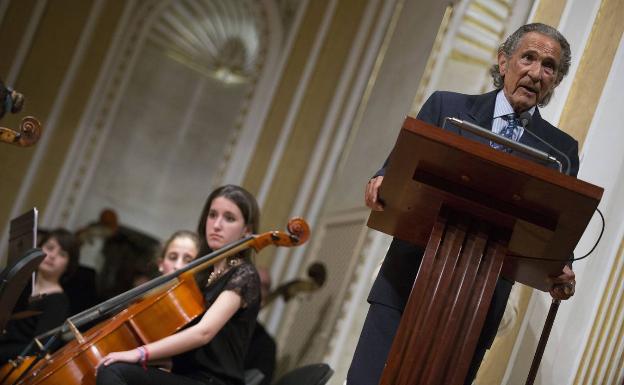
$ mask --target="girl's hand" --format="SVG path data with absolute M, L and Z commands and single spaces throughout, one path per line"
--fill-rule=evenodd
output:
M 141 355 L 137 348 L 132 350 L 117 352 L 112 352 L 108 354 L 99 362 L 98 367 L 101 365 L 108 366 L 113 363 L 118 362 L 136 363 L 141 359 Z

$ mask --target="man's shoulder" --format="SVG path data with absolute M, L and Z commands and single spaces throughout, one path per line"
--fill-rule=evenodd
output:
M 476 99 L 496 93 L 495 91 L 492 91 L 480 94 L 469 94 L 451 91 L 437 90 L 432 93 L 432 96 L 436 95 L 438 97 L 448 99 L 455 99 L 459 100 L 468 99 Z
M 570 135 L 565 132 L 561 129 L 555 126 L 541 117 L 541 115 L 538 115 L 537 123 L 540 124 L 545 139 L 552 142 L 553 141 L 558 142 L 562 144 L 566 144 L 570 145 L 578 142 L 577 140 Z
M 471 95 L 457 92 L 449 91 L 438 90 L 433 92 L 430 97 L 434 99 L 440 99 L 446 101 L 462 101 L 467 99 L 471 99 L 476 97 L 479 95 Z
M 434 91 L 429 98 L 432 100 L 441 103 L 444 105 L 459 105 L 469 107 L 495 97 L 495 92 L 490 92 L 482 94 L 466 94 L 457 92 L 449 91 Z
M 418 118 L 436 126 L 442 126 L 444 118 L 449 117 L 461 117 L 467 113 L 472 113 L 482 117 L 484 110 L 488 110 L 490 105 L 493 112 L 496 94 L 492 92 L 479 95 L 472 95 L 449 91 L 435 91 L 429 97 L 419 112 Z M 486 114 L 491 114 L 491 112 L 487 111 Z

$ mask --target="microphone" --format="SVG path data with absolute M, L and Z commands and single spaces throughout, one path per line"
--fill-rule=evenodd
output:
M 444 120 L 444 126 L 448 120 L 452 124 L 462 129 L 496 142 L 505 146 L 524 153 L 539 160 L 547 162 L 560 163 L 556 158 L 542 151 L 515 141 L 493 132 L 470 122 L 451 117 L 446 117 Z
M 528 111 L 524 111 L 518 118 L 525 132 L 529 134 L 534 138 L 552 150 L 558 155 L 559 155 L 564 159 L 566 163 L 566 167 L 565 174 L 570 176 L 570 171 L 571 163 L 568 156 L 564 153 L 528 129 L 532 116 Z M 559 160 L 554 160 L 559 166 L 559 171 L 563 173 L 563 166 Z
M 523 128 L 526 129 L 530 123 L 532 116 L 528 111 L 524 111 L 519 115 L 518 119 Z

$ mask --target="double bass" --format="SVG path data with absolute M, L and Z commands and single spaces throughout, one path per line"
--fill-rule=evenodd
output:
M 287 224 L 288 233 L 273 231 L 257 235 L 251 235 L 195 260 L 182 269 L 168 275 L 156 278 L 140 286 L 71 317 L 60 327 L 40 336 L 36 340 L 47 338 L 57 338 L 64 333 L 71 333 L 75 338 L 53 354 L 47 354 L 44 349 L 36 356 L 31 356 L 4 367 L 0 372 L 0 384 L 41 385 L 65 384 L 70 385 L 95 385 L 95 375 L 97 366 L 101 359 L 110 352 L 133 349 L 175 333 L 203 313 L 205 309 L 203 296 L 196 282 L 194 274 L 221 260 L 253 247 L 257 252 L 270 244 L 288 247 L 302 245 L 310 236 L 309 226 L 302 218 L 293 218 Z M 116 314 L 83 333 L 79 331 L 79 326 L 93 321 L 109 314 Z

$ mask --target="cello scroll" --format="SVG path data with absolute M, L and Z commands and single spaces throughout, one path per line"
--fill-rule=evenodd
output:
M 41 123 L 35 118 L 31 116 L 23 118 L 18 131 L 3 127 L 0 127 L 0 141 L 3 142 L 17 145 L 21 147 L 26 147 L 31 146 L 37 142 L 41 134 Z
M 257 235 L 254 236 L 251 245 L 257 252 L 268 245 L 272 244 L 276 246 L 290 247 L 299 245 L 304 243 L 309 239 L 310 233 L 310 229 L 308 223 L 302 218 L 296 217 L 289 220 L 287 226 L 288 234 L 281 231 L 273 231 Z

